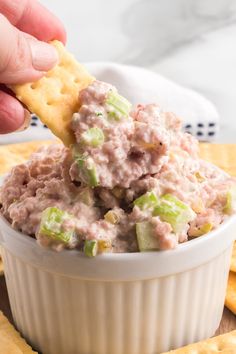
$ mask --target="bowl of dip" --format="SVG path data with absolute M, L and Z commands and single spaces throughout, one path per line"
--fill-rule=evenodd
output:
M 216 230 L 206 235 L 180 245 L 174 250 L 158 252 L 103 254 L 91 259 L 73 250 L 57 252 L 39 247 L 35 240 L 16 231 L 2 217 L 0 222 L 2 251 L 7 286 L 14 322 L 21 333 L 36 349 L 49 354 L 104 353 L 138 353 L 142 354 L 159 353 L 213 336 L 218 327 L 222 316 L 233 241 L 235 237 L 236 218 L 232 217 Z
M 60 144 L 43 147 L 31 157 L 27 163 L 15 166 L 3 181 L 0 191 L 0 240 L 9 297 L 14 320 L 18 329 L 34 348 L 46 354 L 74 354 L 78 353 L 109 354 L 141 354 L 160 353 L 214 335 L 222 315 L 236 220 L 235 216 L 236 184 L 235 180 L 215 166 L 198 158 L 198 142 L 190 135 L 181 131 L 181 122 L 173 113 L 163 111 L 156 104 L 134 107 L 110 85 L 95 80 L 90 86 L 80 92 L 80 109 L 73 116 L 71 127 L 75 137 L 75 143 L 70 149 Z

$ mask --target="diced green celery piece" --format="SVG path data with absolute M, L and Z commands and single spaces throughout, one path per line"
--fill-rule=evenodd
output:
M 98 241 L 96 240 L 85 240 L 84 247 L 84 251 L 85 255 L 89 257 L 93 257 L 97 255 L 98 247 Z
M 81 173 L 81 175 L 80 175 L 83 180 L 84 183 L 89 185 L 90 187 L 94 187 L 98 186 L 99 182 L 99 179 L 97 175 L 95 164 L 92 159 L 85 155 L 82 155 L 78 154 L 75 156 L 75 160 L 77 163 Z
M 94 187 L 98 186 L 99 183 L 97 174 L 95 165 L 96 164 L 92 163 L 90 164 L 89 164 L 87 168 L 88 184 L 92 187 Z
M 153 228 L 150 222 L 141 222 L 136 224 L 136 232 L 139 250 L 142 252 L 145 251 L 150 251 L 159 249 L 159 243 L 157 239 L 153 236 Z
M 65 243 L 69 243 L 69 242 L 73 236 L 74 232 L 74 227 L 71 228 L 67 230 L 63 230 L 63 226 L 62 228 L 63 223 L 67 220 L 72 220 L 73 216 L 64 211 L 63 211 L 56 207 L 49 207 L 43 211 L 41 218 L 41 222 L 39 228 L 39 235 L 47 236 L 57 241 L 59 241 Z
M 128 117 L 132 106 L 130 102 L 125 98 L 114 91 L 110 91 L 108 95 L 106 100 L 106 104 L 111 107 L 112 111 L 110 112 L 109 113 L 109 117 L 118 120 L 120 120 L 121 117 Z
M 199 227 L 195 229 L 197 230 L 192 230 L 191 235 L 189 236 L 194 237 L 198 237 L 203 235 L 211 231 L 213 226 L 213 224 L 211 223 L 207 223 L 202 225 Z
M 121 115 L 116 112 L 117 111 L 110 111 L 109 110 L 108 115 L 109 120 L 113 121 L 111 120 L 119 121 L 121 119 Z
M 104 219 L 108 222 L 112 224 L 117 224 L 119 221 L 119 217 L 115 211 L 111 210 L 110 210 L 104 215 Z
M 88 187 L 84 187 L 86 188 L 83 188 L 81 192 L 79 194 L 79 200 L 80 200 L 85 204 L 89 206 L 93 206 L 95 201 L 94 202 L 94 197 L 92 189 Z
M 158 198 L 154 192 L 155 191 L 149 191 L 138 198 L 133 202 L 135 206 L 137 206 L 142 210 L 146 210 L 150 209 L 152 210 L 158 203 Z
M 90 128 L 81 135 L 82 140 L 85 144 L 90 146 L 97 147 L 101 146 L 104 142 L 105 139 L 104 136 L 103 130 L 97 127 L 92 127 L 94 128 Z
M 228 192 L 227 191 L 226 198 L 226 203 L 223 210 L 225 214 L 232 214 L 236 209 L 236 186 L 232 186 Z
M 171 224 L 172 228 L 175 233 L 181 232 L 189 222 L 193 220 L 196 214 L 194 212 L 188 205 L 184 203 L 176 197 L 170 194 L 166 194 L 160 198 L 158 205 L 154 208 L 153 215 L 158 216 L 162 219 L 160 220 L 167 222 Z

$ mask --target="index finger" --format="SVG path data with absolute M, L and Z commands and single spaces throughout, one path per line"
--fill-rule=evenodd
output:
M 52 40 L 57 39 L 64 43 L 66 42 L 66 33 L 64 28 L 60 20 L 36 0 L 0 0 L 0 12 L 15 26 L 22 31 L 28 33 L 32 35 L 38 39 L 47 42 Z

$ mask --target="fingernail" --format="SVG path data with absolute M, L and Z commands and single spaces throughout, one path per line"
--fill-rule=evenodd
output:
M 41 41 L 35 40 L 30 40 L 30 45 L 32 57 L 32 64 L 34 68 L 35 69 L 39 71 L 47 71 L 51 69 L 58 61 L 58 55 L 56 49 L 52 46 L 51 45 Z
M 29 111 L 25 109 L 24 110 L 24 121 L 22 125 L 16 130 L 16 132 L 20 132 L 26 130 L 30 124 L 31 120 L 31 115 Z

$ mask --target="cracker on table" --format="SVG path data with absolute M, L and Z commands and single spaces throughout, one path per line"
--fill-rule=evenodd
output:
M 204 143 L 200 143 L 200 156 L 201 158 L 210 162 L 216 165 L 224 170 L 229 174 L 233 176 L 236 176 L 236 158 L 235 160 L 236 152 L 236 144 L 220 144 Z
M 37 115 L 44 124 L 59 138 L 68 146 L 75 140 L 70 128 L 70 124 L 73 113 L 77 112 L 79 106 L 78 97 L 79 91 L 87 87 L 94 79 L 86 70 L 83 66 L 76 61 L 72 54 L 67 51 L 61 42 L 57 41 L 54 41 L 50 43 L 55 47 L 58 52 L 59 58 L 59 62 L 52 70 L 48 71 L 46 75 L 38 81 L 21 85 L 14 85 L 10 87 L 16 95 L 17 98 L 26 105 L 29 110 Z
M 235 354 L 236 352 L 236 330 L 219 336 L 217 336 L 204 341 L 188 345 L 184 347 L 175 350 L 169 351 L 168 354 L 211 354 L 216 353 Z M 167 354 L 168 353 L 163 353 L 163 354 Z
M 227 289 L 226 294 L 225 304 L 236 316 L 236 273 L 235 273 L 231 271 L 229 274 Z M 235 352 L 236 354 L 236 349 Z
M 11 168 L 16 165 L 26 162 L 29 158 L 32 153 L 36 151 L 39 147 L 43 146 L 47 146 L 58 141 L 54 141 L 53 140 L 49 141 L 36 141 L 20 143 L 16 144 L 4 145 L 0 146 L 0 175 L 2 175 L 10 171 Z
M 235 241 L 233 246 L 233 250 L 231 258 L 230 270 L 234 272 L 236 272 L 236 241 Z
M 36 352 L 32 350 L 32 349 L 20 335 L 10 323 L 6 317 L 5 317 L 1 311 L 0 312 L 0 354 L 37 354 Z

